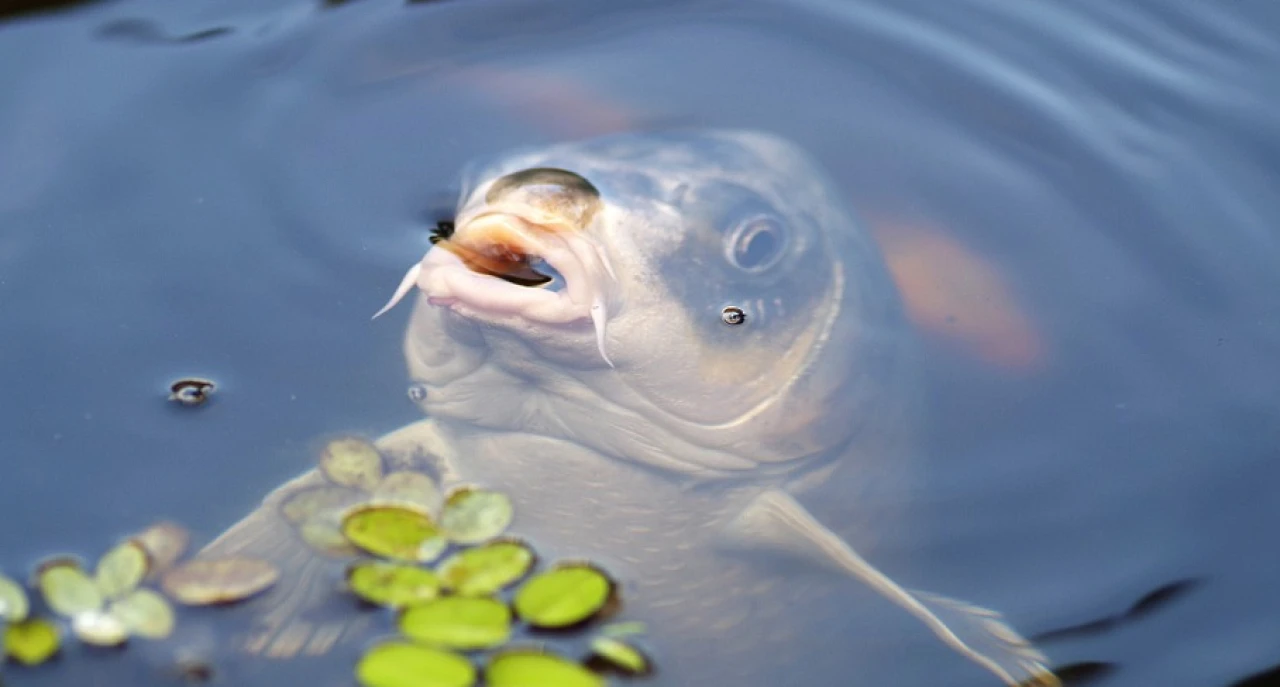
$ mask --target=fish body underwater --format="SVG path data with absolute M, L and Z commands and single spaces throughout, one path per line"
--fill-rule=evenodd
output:
M 992 611 L 936 595 L 906 590 L 857 553 L 908 504 L 901 486 L 911 474 L 912 409 L 918 392 L 901 304 L 880 252 L 833 183 L 804 151 L 775 135 L 752 131 L 710 130 L 616 135 L 513 152 L 468 172 L 454 225 L 411 270 L 381 315 L 417 288 L 403 349 L 426 419 L 392 432 L 376 442 L 395 462 L 432 469 L 444 482 L 498 488 L 511 496 L 517 515 L 512 529 L 530 538 L 544 558 L 591 558 L 617 578 L 629 616 L 649 623 L 660 684 L 795 685 L 805 674 L 858 676 L 860 658 L 877 647 L 874 625 L 846 635 L 860 604 L 887 604 L 1004 684 L 1057 684 L 1040 655 Z M 332 591 L 322 570 L 334 564 L 309 550 L 278 510 L 282 499 L 323 479 L 313 470 L 280 487 L 260 507 L 207 547 L 203 555 L 250 553 L 275 560 L 286 570 L 282 588 L 264 600 L 253 651 L 284 657 L 355 632 L 355 623 L 325 624 L 308 616 Z

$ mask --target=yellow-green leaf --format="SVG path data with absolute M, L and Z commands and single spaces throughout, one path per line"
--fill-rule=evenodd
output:
M 439 513 L 442 503 L 442 497 L 434 481 L 425 474 L 413 471 L 399 471 L 388 474 L 374 490 L 371 501 L 378 504 L 395 505 L 403 505 L 420 509 L 429 514 Z
M 417 510 L 398 506 L 367 506 L 358 508 L 347 514 L 342 523 L 342 532 L 349 542 L 373 555 L 405 561 L 429 562 L 441 554 L 448 544 L 428 514 Z
M 510 635 L 511 627 L 511 613 L 506 604 L 496 599 L 490 598 L 446 597 L 406 609 L 400 617 L 399 624 L 401 632 L 410 638 L 420 642 L 463 650 L 481 649 L 498 646 L 506 642 Z
M 464 544 L 474 544 L 483 542 L 498 536 L 509 526 L 513 518 L 513 509 L 510 499 L 503 493 L 482 489 L 462 488 L 452 493 L 446 501 L 441 517 L 441 526 L 451 540 Z
M 365 687 L 469 687 L 476 682 L 476 671 L 473 665 L 463 657 L 451 652 L 398 641 L 389 641 L 373 646 L 358 662 L 355 672 L 357 680 Z
M 519 649 L 502 652 L 491 660 L 484 672 L 486 687 L 604 687 L 606 683 L 604 679 L 581 666 L 555 655 L 534 650 Z
M 271 563 L 263 560 L 243 557 L 192 560 L 172 569 L 163 576 L 161 584 L 165 592 L 181 603 L 188 605 L 206 605 L 230 603 L 242 600 L 260 592 L 274 584 L 279 577 L 279 570 Z
M 348 586 L 356 595 L 371 603 L 394 608 L 432 600 L 440 594 L 440 583 L 435 573 L 426 569 L 408 565 L 375 561 L 362 561 L 349 566 L 346 577 Z
M 29 609 L 29 603 L 28 598 L 22 586 L 10 578 L 0 575 L 0 625 L 6 622 L 19 622 L 26 619 Z
M 121 622 L 130 634 L 150 639 L 164 639 L 172 633 L 175 625 L 175 615 L 173 609 L 163 596 L 151 589 L 137 589 L 130 594 L 112 603 L 108 608 L 108 614 Z
M 593 567 L 583 564 L 571 564 L 558 567 L 535 576 L 522 586 L 515 596 L 514 603 L 517 614 L 531 625 L 544 628 L 560 628 L 570 626 L 586 620 L 601 610 L 609 600 L 613 592 L 613 584 L 603 573 Z
M 73 617 L 71 625 L 73 633 L 84 642 L 90 644 L 98 646 L 117 646 L 124 643 L 128 637 L 128 630 L 120 619 L 99 610 L 81 612 Z
M 381 456 L 375 447 L 367 440 L 355 437 L 335 439 L 327 445 L 320 460 L 320 470 L 334 484 L 358 488 L 367 491 L 373 490 L 382 479 L 383 469 Z
M 535 562 L 535 555 L 526 545 L 515 541 L 496 541 L 488 544 L 458 552 L 445 560 L 437 570 L 445 587 L 463 596 L 486 596 L 495 593 L 524 576 Z
M 75 562 L 67 559 L 58 559 L 40 567 L 37 573 L 38 584 L 46 603 L 54 612 L 65 616 L 72 617 L 84 612 L 101 610 L 104 602 L 102 594 L 92 579 L 81 570 Z
M 4 627 L 4 653 L 21 663 L 28 666 L 42 663 L 57 653 L 60 643 L 60 634 L 57 627 L 51 622 L 45 619 L 33 618 Z
M 149 560 L 149 570 L 148 575 L 153 577 L 167 571 L 184 554 L 189 542 L 189 534 L 186 529 L 175 523 L 163 521 L 152 525 L 133 538 L 147 553 Z
M 130 540 L 123 542 L 107 552 L 99 561 L 95 574 L 95 581 L 101 593 L 108 599 L 119 598 L 136 588 L 144 578 L 148 569 L 148 555 L 138 542 Z
M 647 675 L 650 671 L 650 663 L 647 657 L 638 649 L 628 643 L 612 637 L 601 636 L 594 639 L 591 643 L 591 648 L 595 658 L 616 670 L 628 675 Z

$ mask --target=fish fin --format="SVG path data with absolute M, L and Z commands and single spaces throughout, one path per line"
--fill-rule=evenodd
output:
M 386 304 L 370 318 L 375 319 L 391 309 L 415 286 L 421 271 L 421 262 L 414 264 L 406 273 L 401 282 L 392 296 Z
M 795 499 L 781 490 L 772 489 L 755 498 L 730 524 L 727 534 L 736 541 L 769 546 L 819 563 L 856 578 L 921 621 L 948 646 L 998 676 L 1009 685 L 1028 687 L 1060 687 L 1060 682 L 1044 664 L 1045 657 L 1006 623 L 997 612 L 937 595 L 906 590 L 870 564 L 839 536 L 821 524 Z
M 615 367 L 605 350 L 605 345 L 604 345 L 607 321 L 607 308 L 602 298 L 597 297 L 594 301 L 590 309 L 591 318 L 594 326 L 598 351 L 605 361 L 611 368 Z
M 331 618 L 322 612 L 326 604 L 339 597 L 333 571 L 336 561 L 314 551 L 302 540 L 295 526 L 282 515 L 280 507 L 285 498 L 306 488 L 328 484 L 322 475 L 313 469 L 287 482 L 269 494 L 260 506 L 228 529 L 196 555 L 197 559 L 246 556 L 270 561 L 281 570 L 281 579 L 273 588 L 251 602 L 254 614 L 248 635 L 233 640 L 239 649 L 247 653 L 275 659 L 288 659 L 303 655 L 322 655 L 345 637 L 360 635 L 371 622 L 365 614 L 334 614 Z

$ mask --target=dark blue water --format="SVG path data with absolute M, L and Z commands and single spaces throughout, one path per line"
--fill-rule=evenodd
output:
M 107 3 L 0 23 L 0 571 L 20 576 L 41 556 L 66 550 L 94 557 L 119 536 L 165 516 L 186 523 L 205 542 L 252 508 L 266 491 L 310 465 L 323 436 L 349 430 L 376 436 L 415 419 L 399 349 L 406 311 L 368 322 L 455 201 L 458 173 L 470 161 L 520 145 L 668 125 L 748 126 L 783 133 L 818 155 L 891 251 L 906 236 L 937 236 L 997 279 L 1012 329 L 972 324 L 991 303 L 988 290 L 948 303 L 950 320 L 922 322 L 930 421 L 919 430 L 930 487 L 911 508 L 921 534 L 889 541 L 882 560 L 928 560 L 926 587 L 998 609 L 1028 635 L 1041 635 L 1052 662 L 1103 685 L 1229 686 L 1280 663 L 1280 550 L 1271 544 L 1280 475 L 1280 132 L 1280 5 L 1264 0 L 1221 2 L 757 2 L 533 3 L 468 0 L 417 4 L 364 0 L 329 9 L 305 2 L 135 2 Z M 39 672 L 3 669 L 10 684 L 112 683 L 102 665 L 159 683 L 146 650 L 101 656 L 78 654 Z M 955 658 L 918 637 L 924 662 L 889 657 L 872 673 L 903 684 L 990 684 L 979 671 L 956 673 Z M 165 403 L 169 381 L 191 373 L 218 381 L 215 401 L 193 412 Z M 1110 623 L 1146 594 L 1184 579 L 1198 582 L 1160 604 Z M 931 250 L 925 275 L 957 267 L 956 252 Z M 849 684 L 848 676 L 805 675 L 806 684 Z M 332 684 L 347 684 L 348 663 L 328 666 Z

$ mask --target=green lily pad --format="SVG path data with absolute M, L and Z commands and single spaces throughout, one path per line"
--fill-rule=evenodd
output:
M 388 641 L 375 646 L 365 653 L 358 663 L 355 672 L 357 680 L 365 687 L 470 687 L 476 682 L 476 669 L 467 659 L 452 652 L 398 641 Z
M 25 620 L 29 611 L 29 603 L 28 598 L 22 586 L 8 577 L 0 575 L 0 624 L 7 622 L 19 622 Z
M 563 628 L 585 621 L 603 609 L 610 600 L 614 589 L 608 577 L 594 567 L 584 564 L 566 564 L 539 574 L 525 583 L 515 595 L 514 602 L 516 613 L 532 626 L 543 628 Z
M 445 560 L 437 570 L 445 587 L 460 595 L 467 596 L 486 596 L 496 593 L 525 575 L 533 565 L 536 557 L 529 547 L 517 541 L 496 541 L 488 544 L 458 552 Z
M 333 484 L 372 491 L 382 479 L 383 471 L 382 458 L 374 445 L 365 439 L 354 437 L 335 439 L 327 445 L 320 460 L 320 470 Z
M 170 570 L 162 577 L 161 584 L 165 592 L 180 603 L 195 606 L 231 603 L 245 599 L 266 589 L 275 583 L 280 574 L 277 567 L 266 561 L 252 558 L 232 557 L 233 558 L 192 560 Z
M 442 535 L 429 515 L 418 510 L 397 506 L 367 506 L 356 509 L 347 514 L 342 523 L 342 532 L 350 543 L 376 556 L 404 561 L 429 562 L 439 556 L 447 545 L 447 541 Z
M 47 604 L 54 612 L 64 616 L 73 617 L 81 613 L 100 610 L 104 602 L 103 596 L 95 583 L 79 566 L 73 559 L 59 558 L 48 562 L 40 566 L 37 572 L 38 585 Z
M 190 535 L 186 529 L 175 523 L 162 521 L 154 524 L 132 538 L 147 552 L 149 560 L 149 576 L 155 576 L 166 571 L 174 565 L 186 550 Z
M 450 494 L 444 506 L 441 518 L 441 525 L 451 540 L 464 544 L 477 544 L 501 535 L 513 520 L 513 509 L 510 499 L 503 493 L 483 489 L 461 488 Z
M 73 615 L 71 625 L 73 633 L 83 642 L 97 646 L 111 647 L 123 644 L 128 639 L 128 630 L 120 619 L 99 610 L 92 610 Z
M 60 634 L 56 625 L 45 619 L 32 618 L 9 626 L 4 629 L 4 653 L 20 663 L 30 666 L 42 663 L 57 653 L 60 643 Z
M 398 607 L 433 600 L 440 594 L 440 582 L 435 572 L 415 566 L 377 561 L 362 561 L 348 567 L 346 578 L 348 587 L 359 597 L 375 605 Z
M 340 521 L 343 512 L 367 499 L 368 495 L 361 491 L 350 487 L 330 485 L 321 485 L 295 493 L 283 501 L 280 506 L 280 512 L 289 521 L 298 525 L 325 514 L 332 514 L 334 522 Z
M 404 505 L 418 508 L 429 514 L 439 513 L 442 505 L 442 497 L 435 483 L 428 475 L 413 471 L 398 471 L 387 474 L 373 492 L 371 502 L 381 505 Z
M 175 612 L 162 595 L 150 589 L 139 589 L 112 603 L 108 608 L 108 614 L 119 620 L 130 634 L 150 639 L 164 639 L 172 633 L 175 625 Z
M 648 675 L 651 671 L 651 664 L 649 660 L 640 650 L 628 643 L 613 637 L 600 636 L 593 639 L 590 646 L 593 653 L 591 664 L 598 663 L 627 675 L 635 676 Z
M 506 642 L 511 633 L 511 612 L 505 603 L 493 598 L 446 597 L 420 605 L 409 607 L 399 618 L 400 631 L 410 638 L 420 642 L 464 650 L 480 649 L 498 646 Z
M 607 684 L 604 679 L 581 666 L 556 655 L 535 650 L 516 649 L 503 652 L 493 658 L 486 667 L 484 674 L 486 687 L 603 687 Z
M 123 542 L 109 551 L 99 560 L 95 573 L 95 581 L 100 592 L 108 599 L 116 599 L 135 589 L 146 576 L 149 562 L 147 553 L 139 543 L 131 540 Z

